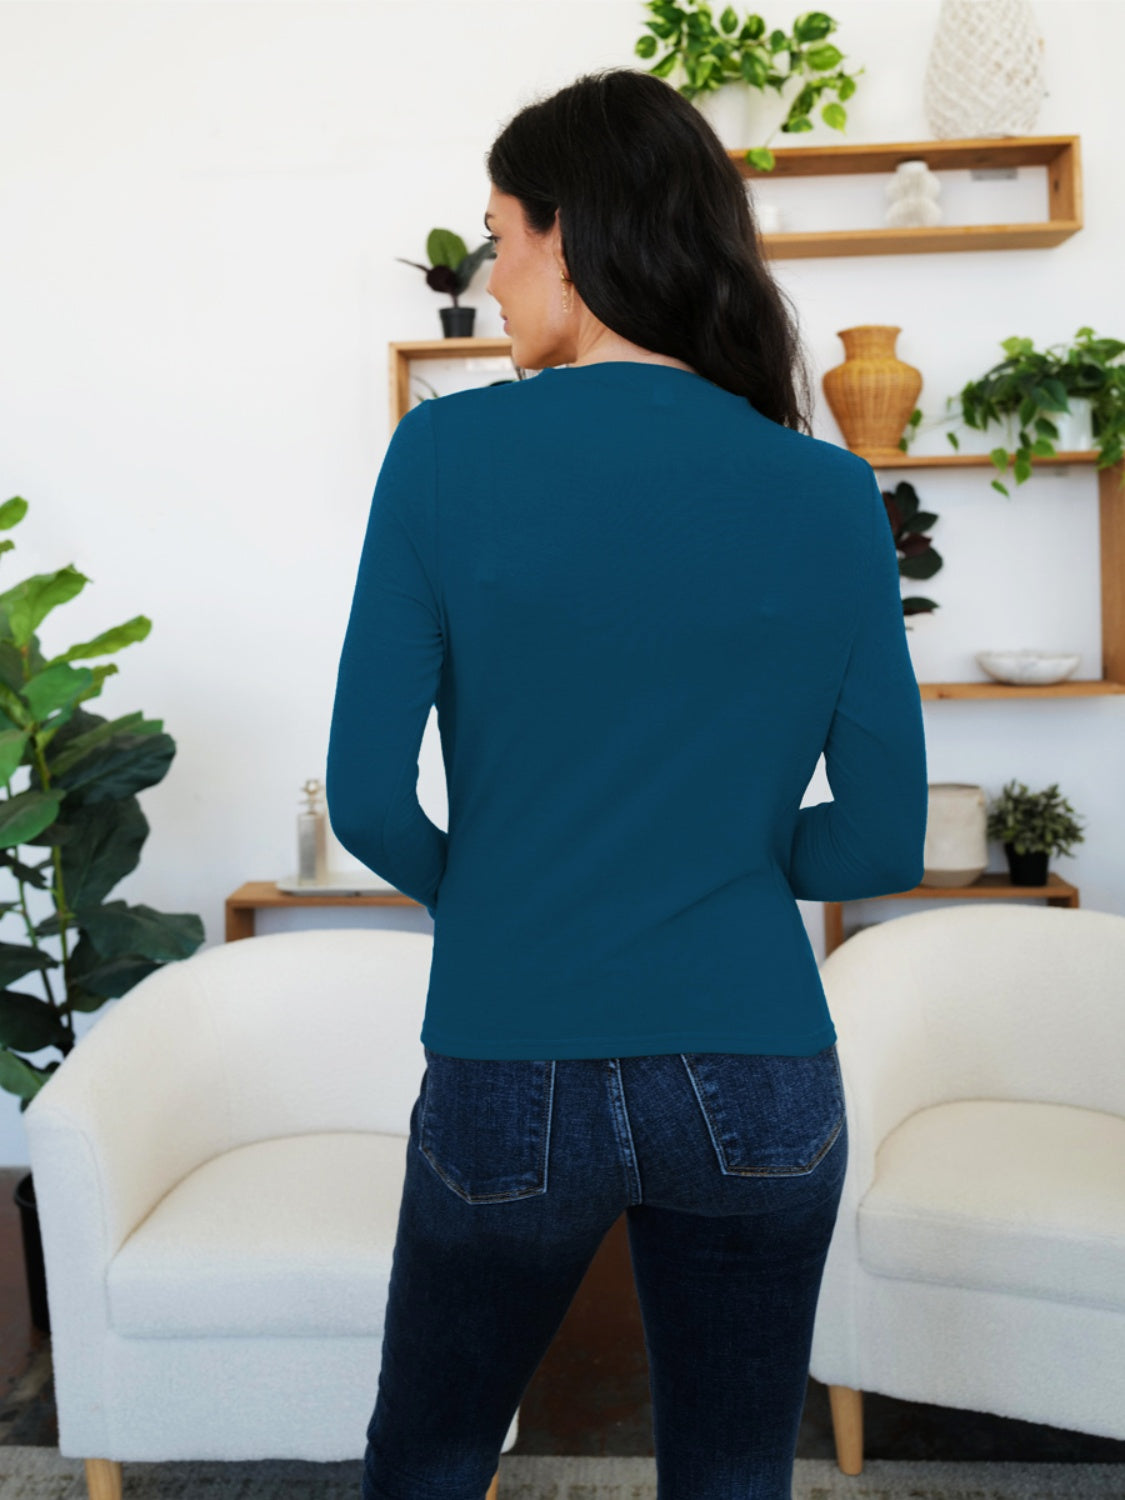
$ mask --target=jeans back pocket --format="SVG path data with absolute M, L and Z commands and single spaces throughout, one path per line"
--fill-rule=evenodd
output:
M 835 1043 L 811 1056 L 709 1053 L 681 1054 L 712 1139 L 720 1168 L 724 1174 L 763 1177 L 803 1175 L 812 1172 L 836 1140 L 845 1122 L 845 1102 L 842 1077 Z
M 418 1130 L 420 1150 L 446 1186 L 466 1203 L 502 1202 L 546 1193 L 555 1070 L 554 1060 L 486 1060 L 451 1057 L 425 1049 L 427 1067 L 422 1081 Z

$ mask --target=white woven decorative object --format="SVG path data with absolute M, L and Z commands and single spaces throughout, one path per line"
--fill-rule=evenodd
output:
M 938 139 L 1027 135 L 1033 130 L 1046 91 L 1041 56 L 1042 39 L 1037 36 L 1030 0 L 943 0 L 925 74 L 923 104 L 932 135 Z

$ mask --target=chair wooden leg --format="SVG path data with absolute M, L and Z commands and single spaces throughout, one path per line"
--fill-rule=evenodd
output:
M 498 1500 L 498 1484 L 499 1474 L 497 1470 L 486 1494 L 485 1500 Z
M 838 1385 L 829 1385 L 829 1395 L 838 1467 L 845 1474 L 855 1476 L 863 1471 L 863 1436 L 862 1391 Z
M 100 1458 L 85 1459 L 85 1470 L 89 1500 L 122 1500 L 123 1487 L 122 1462 Z

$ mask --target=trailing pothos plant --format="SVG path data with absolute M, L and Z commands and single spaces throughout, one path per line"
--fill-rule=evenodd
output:
M 749 13 L 742 22 L 732 6 L 725 6 L 715 26 L 712 7 L 704 0 L 650 0 L 646 7 L 655 19 L 643 23 L 648 34 L 637 39 L 634 50 L 639 58 L 650 59 L 662 44 L 668 49 L 648 72 L 665 79 L 680 62 L 687 79 L 677 90 L 689 101 L 727 85 L 773 90 L 779 95 L 793 77 L 802 82 L 779 129 L 790 136 L 814 129 L 813 112 L 821 95 L 835 93 L 836 99 L 820 106 L 819 116 L 830 128 L 844 132 L 847 116 L 844 104 L 854 94 L 861 69 L 851 75 L 840 66 L 845 56 L 828 38 L 839 23 L 823 11 L 802 12 L 793 22 L 791 34 L 778 26 L 769 32 L 761 14 Z M 765 145 L 745 151 L 744 160 L 761 172 L 773 171 L 776 163 L 773 152 Z
M 94 1012 L 164 964 L 190 956 L 204 941 L 204 928 L 197 914 L 164 914 L 145 904 L 105 899 L 115 884 L 137 867 L 149 827 L 135 794 L 163 780 L 177 748 L 159 720 L 146 720 L 140 710 L 110 721 L 79 706 L 100 693 L 104 679 L 118 670 L 113 663 L 89 666 L 74 663 L 110 654 L 148 636 L 152 622 L 141 614 L 57 655 L 44 656 L 35 630 L 52 610 L 79 594 L 89 579 L 69 564 L 53 572 L 31 576 L 0 594 L 0 779 L 8 793 L 0 799 L 0 864 L 14 883 L 14 899 L 0 902 L 0 913 L 23 927 L 23 941 L 0 940 L 0 1088 L 19 1097 L 21 1113 L 75 1045 L 74 1012 Z M 22 521 L 29 504 L 18 495 L 0 505 L 0 532 Z M 32 915 L 30 893 L 49 892 L 55 910 L 43 918 Z M 53 1046 L 63 1055 L 44 1063 L 31 1061 L 33 1055 Z M 12 986 L 40 980 L 43 996 Z M 48 851 L 38 862 L 27 859 L 24 846 Z M 27 783 L 14 789 L 11 781 L 26 767 Z M 58 939 L 58 956 L 43 947 L 44 939 Z M 14 541 L 3 539 L 0 554 L 14 549 Z
M 968 381 L 957 396 L 947 396 L 945 422 L 958 404 L 963 425 L 980 431 L 1009 419 L 1018 426 L 1018 445 L 1011 453 L 1004 444 L 992 449 L 989 456 L 1000 477 L 1006 477 L 1009 467 L 1018 486 L 1031 476 L 1035 458 L 1054 456 L 1059 432 L 1053 416 L 1069 411 L 1071 399 L 1089 401 L 1092 434 L 1098 470 L 1121 464 L 1125 451 L 1125 341 L 1096 335 L 1089 325 L 1077 329 L 1073 343 L 1062 342 L 1037 351 L 1031 338 L 1013 337 L 1000 341 L 1006 357 L 979 378 Z M 922 421 L 922 410 L 915 408 L 897 445 L 904 451 Z M 997 476 L 990 486 L 1009 498 L 1008 490 Z M 955 431 L 945 433 L 955 451 L 960 447 Z M 1125 488 L 1125 465 L 1119 475 L 1119 485 Z

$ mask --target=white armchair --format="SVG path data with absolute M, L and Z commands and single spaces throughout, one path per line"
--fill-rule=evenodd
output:
M 413 1105 L 425 1066 L 420 1031 L 432 944 L 429 934 L 373 929 L 329 929 L 269 935 L 211 947 L 152 973 L 104 1011 L 23 1113 L 44 1253 L 61 1455 L 84 1458 L 91 1500 L 116 1500 L 122 1493 L 121 1461 L 294 1458 L 323 1462 L 362 1457 L 377 1387 L 385 1311 Z M 518 1437 L 518 1410 L 503 1446 L 506 1452 Z
M 862 1470 L 862 1390 L 1125 1439 L 1125 915 L 990 901 L 913 913 L 863 929 L 828 955 L 820 970 L 837 1032 L 849 1123 L 849 1165 L 818 1304 L 809 1372 L 829 1387 L 839 1467 L 850 1475 Z

